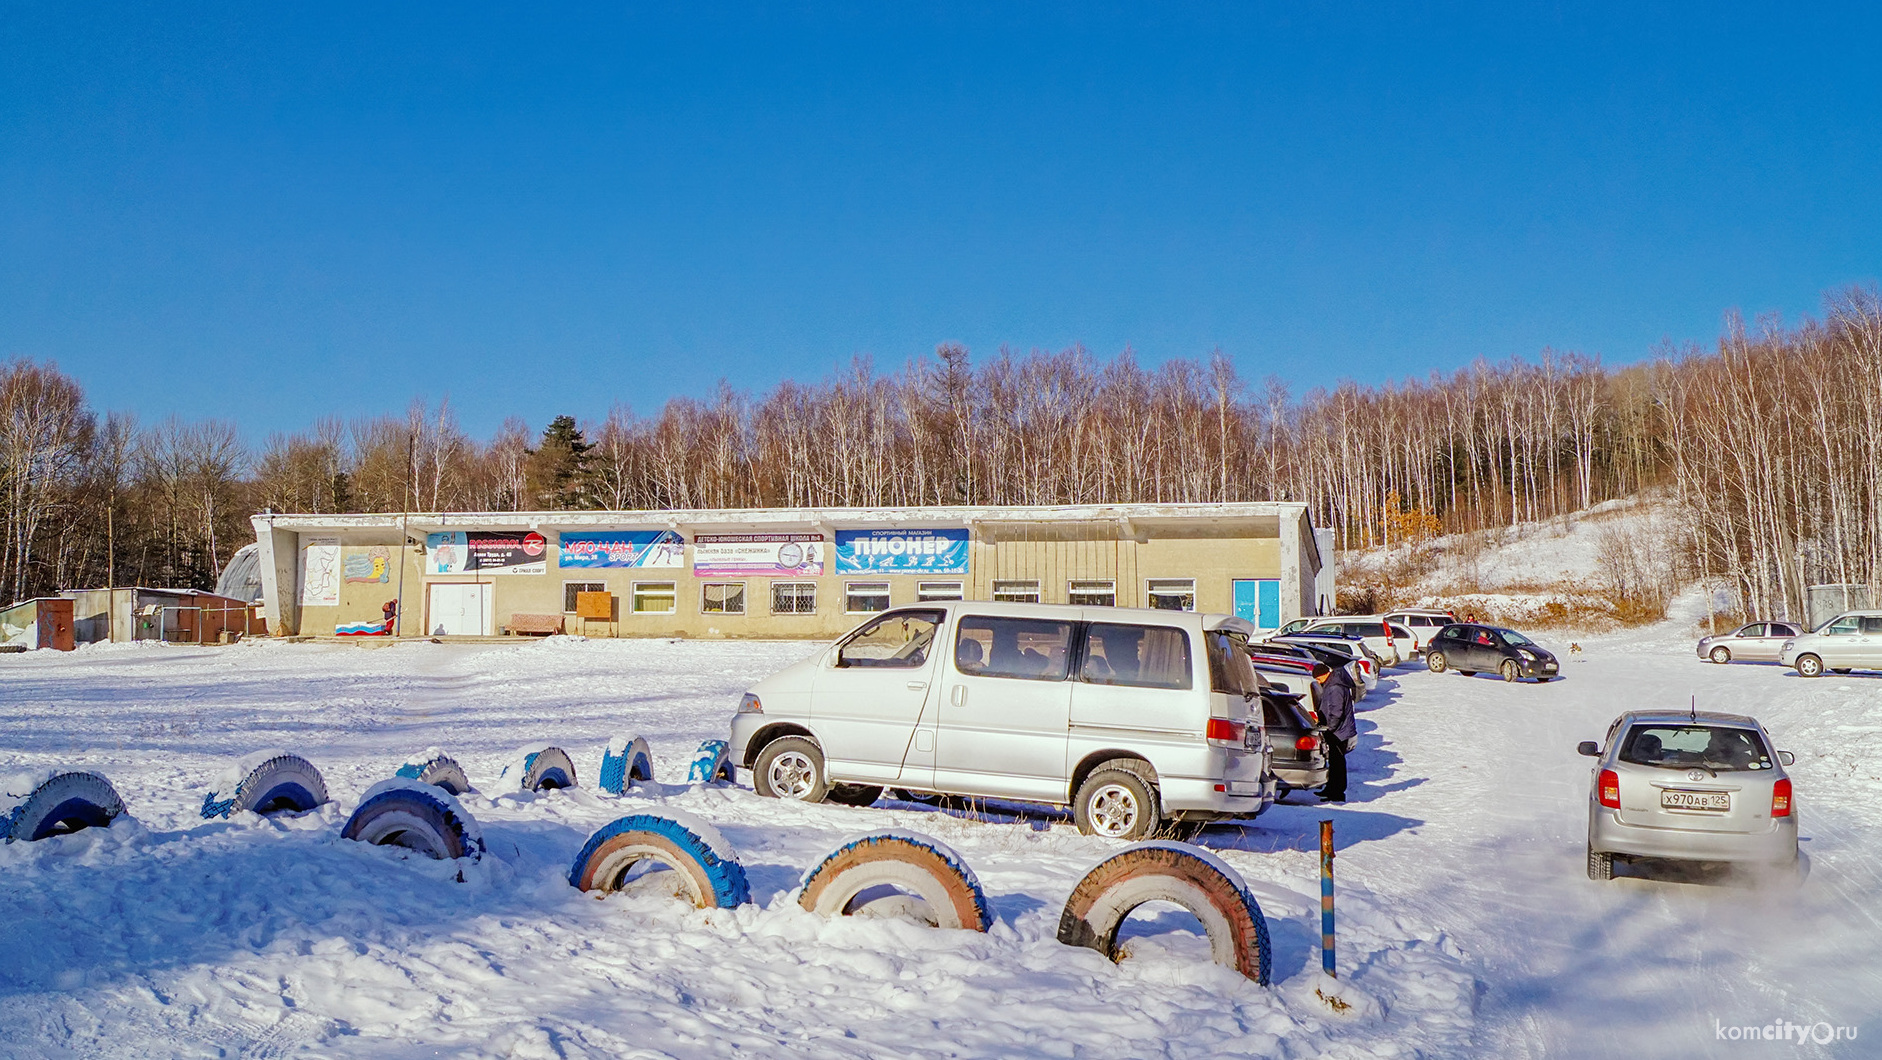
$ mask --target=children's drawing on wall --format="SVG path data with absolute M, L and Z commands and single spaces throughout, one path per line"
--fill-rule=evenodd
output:
M 390 581 L 390 550 L 385 546 L 373 546 L 367 549 L 355 549 L 346 554 L 343 567 L 345 581 L 349 583 L 386 583 Z

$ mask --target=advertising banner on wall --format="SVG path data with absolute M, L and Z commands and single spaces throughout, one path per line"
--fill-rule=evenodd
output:
M 759 533 L 749 534 L 696 535 L 693 542 L 694 573 L 703 576 L 760 576 L 783 577 L 817 576 L 823 573 L 825 545 L 821 534 L 797 533 Z
M 684 539 L 679 533 L 668 531 L 601 532 L 563 533 L 559 535 L 559 567 L 566 568 L 634 567 L 643 568 L 684 568 Z
M 839 530 L 835 532 L 836 571 L 840 574 L 916 573 L 921 574 L 964 574 L 968 572 L 969 552 L 969 531 L 964 528 L 944 529 L 895 529 Z
M 342 550 L 338 537 L 303 537 L 301 604 L 305 606 L 337 606 L 340 601 Z
M 547 540 L 538 532 L 454 532 L 430 533 L 427 538 L 426 573 L 437 575 L 466 573 L 497 574 L 546 574 Z

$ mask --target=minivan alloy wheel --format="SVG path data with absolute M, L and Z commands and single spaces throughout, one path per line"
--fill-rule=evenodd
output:
M 804 753 L 796 751 L 787 751 L 773 759 L 767 772 L 773 790 L 782 798 L 801 799 L 815 786 L 816 767 Z
M 1131 832 L 1142 812 L 1134 793 L 1121 784 L 1111 783 L 1100 787 L 1094 794 L 1090 803 L 1089 817 L 1097 833 L 1110 837 L 1122 836 Z
M 1820 676 L 1823 670 L 1822 660 L 1817 656 L 1810 653 L 1796 658 L 1795 669 L 1800 676 L 1811 678 Z

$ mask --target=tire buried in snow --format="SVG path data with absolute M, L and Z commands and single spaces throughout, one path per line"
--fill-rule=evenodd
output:
M 264 815 L 277 812 L 306 812 L 326 803 L 329 799 L 324 779 L 318 768 L 301 756 L 282 750 L 264 750 L 242 757 L 217 777 L 203 801 L 200 815 L 206 819 L 228 817 L 237 812 L 250 811 Z
M 0 831 L 6 842 L 39 840 L 89 827 L 108 827 L 124 810 L 123 802 L 105 776 L 91 772 L 53 769 L 34 771 L 0 779 Z
M 993 920 L 985 895 L 974 873 L 957 853 L 936 839 L 913 832 L 886 829 L 849 839 L 803 876 L 798 895 L 798 905 L 825 918 L 853 914 L 895 893 L 918 896 L 925 907 L 925 919 L 938 927 L 986 932 Z
M 636 781 L 651 781 L 653 777 L 652 759 L 647 741 L 641 737 L 615 736 L 604 749 L 597 785 L 604 791 L 615 794 L 622 794 Z
M 695 754 L 689 768 L 688 783 L 715 783 L 721 781 L 735 784 L 735 771 L 729 756 L 729 746 L 726 740 L 710 739 L 702 742 Z
M 460 806 L 455 796 L 441 787 L 397 777 L 382 781 L 370 788 L 341 831 L 342 838 L 378 845 L 402 847 L 440 860 L 481 859 L 485 849 L 480 829 L 474 818 Z
M 635 869 L 650 861 L 671 870 L 680 895 L 699 908 L 730 908 L 750 901 L 748 880 L 734 850 L 714 826 L 684 811 L 664 810 L 658 813 L 640 813 L 621 817 L 593 833 L 574 860 L 567 876 L 572 887 L 605 895 L 621 888 Z
M 505 767 L 498 783 L 505 790 L 531 792 L 577 787 L 578 783 L 574 766 L 569 755 L 559 747 L 547 744 L 540 744 L 520 749 L 511 764 Z
M 474 790 L 460 764 L 434 746 L 408 759 L 396 771 L 395 777 L 412 780 L 442 788 L 454 796 L 461 796 Z
M 1153 842 L 1133 845 L 1099 863 L 1076 885 L 1062 913 L 1058 934 L 1060 943 L 1094 949 L 1115 961 L 1119 958 L 1116 941 L 1119 928 L 1132 911 L 1147 902 L 1162 900 L 1181 906 L 1202 923 L 1210 941 L 1213 959 L 1264 986 L 1268 985 L 1272 960 L 1268 929 L 1258 904 L 1237 871 L 1207 851 L 1181 842 Z

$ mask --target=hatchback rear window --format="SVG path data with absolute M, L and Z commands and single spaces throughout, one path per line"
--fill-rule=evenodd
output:
M 1757 732 L 1739 727 L 1694 724 L 1634 726 L 1627 735 L 1618 759 L 1633 764 L 1672 769 L 1702 768 L 1716 772 L 1773 769 L 1768 750 Z

